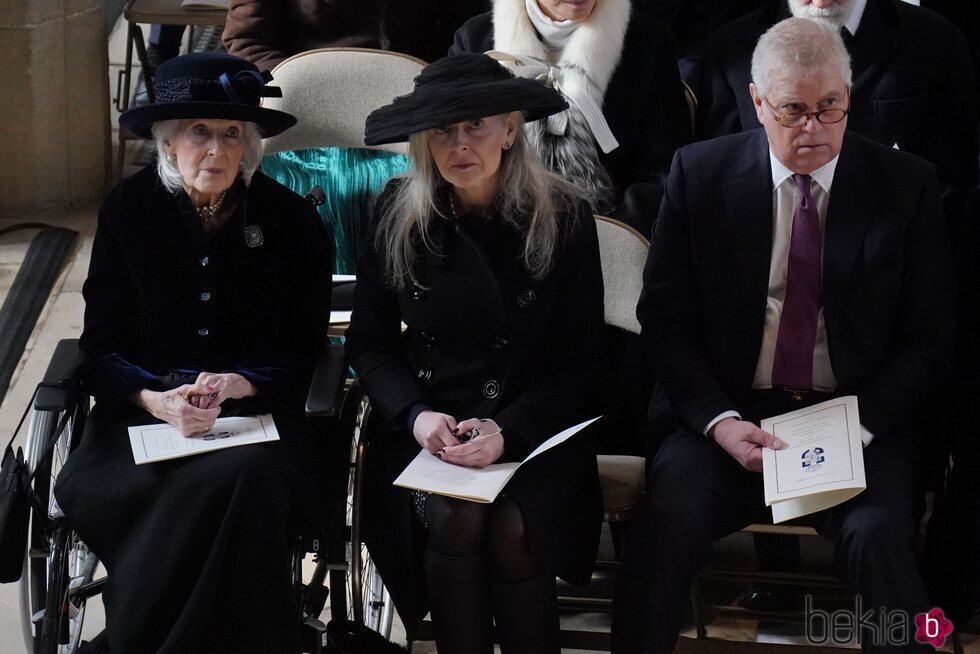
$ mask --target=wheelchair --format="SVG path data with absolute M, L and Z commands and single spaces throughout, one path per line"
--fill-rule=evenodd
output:
M 33 489 L 38 499 L 31 507 L 28 542 L 19 590 L 25 651 L 35 654 L 71 654 L 79 649 L 88 601 L 102 592 L 107 577 L 97 558 L 71 528 L 52 494 L 57 475 L 82 436 L 91 401 L 79 388 L 71 374 L 78 358 L 78 340 L 60 340 L 32 402 L 25 447 L 25 459 L 33 475 Z M 366 447 L 360 436 L 371 408 L 355 382 L 347 379 L 342 345 L 326 345 L 319 357 L 306 408 L 308 417 L 329 419 L 340 443 L 332 450 L 342 450 L 348 474 L 338 475 L 328 492 L 325 518 L 313 520 L 317 527 L 296 538 L 292 551 L 293 584 L 302 610 L 298 617 L 303 631 L 303 652 L 318 654 L 327 648 L 327 630 L 320 618 L 329 596 L 331 618 L 341 618 L 363 624 L 387 638 L 393 621 L 393 606 L 360 536 L 361 475 Z M 309 553 L 315 565 L 308 581 L 303 582 L 303 561 Z

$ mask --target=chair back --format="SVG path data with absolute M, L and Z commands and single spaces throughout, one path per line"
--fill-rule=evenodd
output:
M 420 59 L 399 53 L 363 48 L 323 48 L 303 52 L 286 59 L 273 69 L 274 84 L 283 90 L 283 98 L 263 98 L 262 106 L 287 112 L 297 116 L 297 125 L 281 134 L 265 140 L 265 153 L 326 147 L 369 148 L 363 142 L 366 117 L 371 111 L 389 103 L 397 96 L 409 93 L 414 89 L 414 79 L 426 64 Z M 376 149 L 405 154 L 408 150 L 405 143 L 372 147 Z
M 691 87 L 686 81 L 682 80 L 683 89 L 686 103 L 688 107 L 690 125 L 692 134 L 696 134 L 698 107 L 699 102 L 695 93 Z
M 604 302 L 605 322 L 635 334 L 640 334 L 640 325 L 636 316 L 636 309 L 643 286 L 643 271 L 649 247 L 649 243 L 645 237 L 636 230 L 620 221 L 597 215 L 596 220 L 604 288 Z

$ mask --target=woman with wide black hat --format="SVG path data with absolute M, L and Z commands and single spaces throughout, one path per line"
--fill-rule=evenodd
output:
M 157 142 L 158 162 L 121 181 L 101 207 L 84 294 L 86 305 L 79 376 L 83 388 L 97 400 L 81 441 L 59 476 L 55 494 L 72 527 L 107 567 L 106 632 L 95 641 L 110 652 L 298 652 L 299 611 L 290 581 L 289 540 L 315 491 L 311 436 L 303 415 L 304 398 L 329 309 L 330 248 L 323 225 L 308 202 L 258 172 L 263 137 L 279 133 L 296 122 L 291 115 L 259 107 L 260 96 L 277 92 L 251 64 L 224 53 L 196 53 L 171 60 L 158 67 L 155 82 L 157 103 L 122 113 L 120 125 Z M 187 436 L 210 431 L 219 416 L 273 413 L 281 440 L 267 445 L 251 445 L 136 466 L 127 433 L 128 425 L 165 421 Z
M 392 181 L 377 203 L 376 219 L 360 263 L 347 344 L 351 362 L 375 408 L 366 472 L 365 540 L 412 638 L 419 620 L 431 609 L 439 652 L 475 654 L 492 651 L 491 624 L 504 652 L 557 652 L 559 648 L 555 576 L 580 584 L 589 581 L 595 557 L 601 513 L 594 448 L 587 431 L 523 465 L 495 502 L 487 505 L 393 488 L 392 481 L 422 447 L 454 464 L 481 468 L 496 462 L 521 460 L 546 438 L 593 415 L 602 359 L 603 293 L 595 224 L 589 207 L 570 184 L 544 169 L 527 146 L 523 124 L 566 108 L 559 94 L 533 80 L 517 78 L 486 55 L 465 54 L 433 62 L 416 79 L 414 92 L 369 115 L 364 142 L 374 144 L 408 140 L 413 165 L 406 177 Z

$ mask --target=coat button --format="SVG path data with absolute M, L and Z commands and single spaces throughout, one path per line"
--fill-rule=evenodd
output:
M 201 302 L 206 302 L 210 300 L 212 295 L 208 292 L 204 292 L 199 295 Z
M 502 351 L 509 346 L 509 340 L 502 336 L 498 336 L 493 338 L 493 349 L 498 351 Z
M 483 389 L 483 393 L 486 398 L 491 399 L 496 398 L 499 394 L 499 383 L 495 380 L 489 380 L 484 384 Z
M 202 267 L 204 267 L 208 266 L 209 262 L 209 257 L 205 256 L 200 259 L 200 263 Z
M 207 328 L 201 328 L 197 330 L 197 334 L 200 336 L 208 336 L 209 334 L 209 329 Z
M 432 372 L 431 368 L 420 368 L 417 373 L 417 379 L 427 381 L 431 378 Z
M 517 303 L 520 308 L 527 308 L 536 300 L 536 295 L 534 291 L 529 289 L 524 291 L 519 294 L 517 299 Z

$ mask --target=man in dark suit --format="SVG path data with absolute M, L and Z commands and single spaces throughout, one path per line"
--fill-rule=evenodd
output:
M 836 569 L 869 610 L 900 611 L 907 619 L 906 642 L 915 634 L 914 615 L 929 608 L 913 550 L 913 462 L 918 443 L 926 436 L 909 427 L 912 414 L 948 372 L 955 324 L 954 286 L 934 169 L 926 161 L 847 132 L 851 77 L 847 52 L 838 33 L 814 21 L 795 18 L 777 24 L 761 38 L 753 56 L 750 91 L 756 119 L 764 128 L 683 147 L 675 155 L 651 246 L 638 313 L 645 347 L 670 407 L 663 406 L 659 418 L 672 429 L 649 468 L 648 489 L 628 526 L 613 622 L 614 652 L 672 653 L 692 579 L 710 553 L 712 541 L 771 515 L 764 505 L 761 465 L 763 447 L 779 448 L 782 444 L 758 427 L 759 420 L 844 395 L 858 396 L 867 488 L 852 500 L 802 519 L 835 542 Z M 855 626 L 867 652 L 884 643 L 885 633 Z
M 944 198 L 944 212 L 956 230 L 969 192 L 976 185 L 978 173 L 977 95 L 969 48 L 962 32 L 939 15 L 899 0 L 771 0 L 767 5 L 719 29 L 707 40 L 701 68 L 698 131 L 702 139 L 758 127 L 753 104 L 745 91 L 750 81 L 750 58 L 758 37 L 775 23 L 792 15 L 810 16 L 840 27 L 851 56 L 854 81 L 848 129 L 883 144 L 919 155 L 936 166 Z

